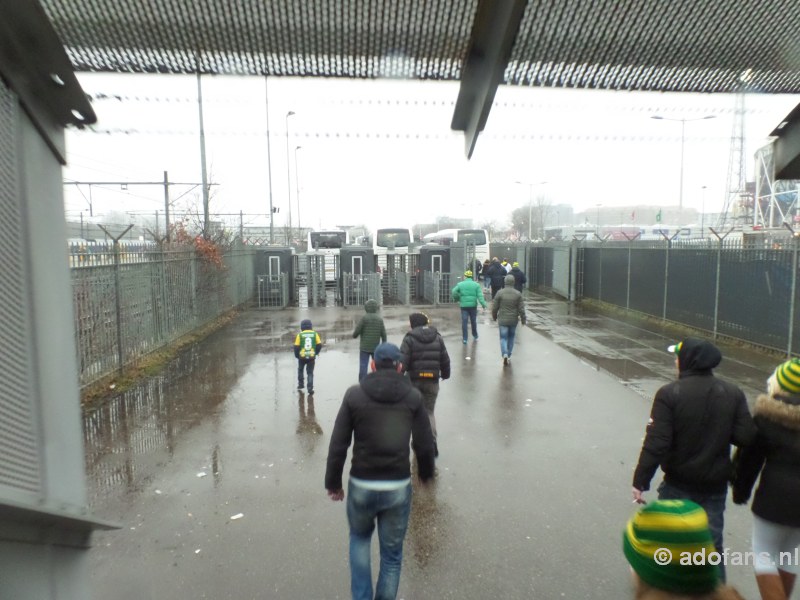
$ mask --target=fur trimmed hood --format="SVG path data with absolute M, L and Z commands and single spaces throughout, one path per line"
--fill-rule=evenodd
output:
M 760 394 L 757 400 L 753 412 L 754 416 L 760 416 L 791 429 L 800 431 L 800 397 L 777 394 L 773 396 L 765 394 Z

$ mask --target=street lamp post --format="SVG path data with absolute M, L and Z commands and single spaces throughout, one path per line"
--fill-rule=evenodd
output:
M 528 183 L 520 181 L 515 181 L 515 184 L 523 185 L 527 185 L 529 188 L 529 204 L 528 227 L 528 240 L 531 241 L 532 239 L 532 207 L 533 195 L 534 183 Z M 547 183 L 547 181 L 542 181 L 537 185 L 543 185 Z
M 597 205 L 596 203 L 597 214 L 596 227 L 597 233 L 597 237 L 599 237 L 600 227 L 600 207 L 603 205 L 599 203 Z
M 677 119 L 656 115 L 651 116 L 651 118 L 657 120 L 663 120 L 679 122 L 681 123 L 681 139 L 680 162 L 679 201 L 679 218 L 682 218 L 684 184 L 684 161 L 685 139 L 685 124 L 688 122 L 712 119 L 716 118 L 716 115 L 707 115 L 702 117 L 692 118 L 681 118 Z
M 705 195 L 707 186 L 703 184 L 702 188 L 701 211 L 701 239 L 704 238 L 704 217 Z
M 286 126 L 286 148 L 287 170 L 287 194 L 289 237 L 290 239 L 286 241 L 291 245 L 292 227 L 291 195 L 291 168 L 290 145 L 289 118 L 297 113 L 293 111 L 288 111 L 285 118 Z
M 302 146 L 296 146 L 294 151 L 295 159 L 295 185 L 297 208 L 297 213 L 298 235 L 302 235 L 301 223 L 300 218 L 300 195 L 299 176 L 298 159 L 297 152 L 302 149 Z

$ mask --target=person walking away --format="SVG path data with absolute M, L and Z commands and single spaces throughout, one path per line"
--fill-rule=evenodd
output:
M 372 371 L 359 383 L 346 391 L 331 434 L 325 477 L 325 487 L 330 500 L 342 501 L 345 497 L 342 481 L 342 474 L 350 443 L 354 439 L 346 508 L 350 534 L 349 555 L 351 578 L 351 592 L 353 600 L 395 599 L 399 585 L 404 541 L 410 512 L 412 490 L 410 476 L 410 444 L 415 451 L 419 481 L 424 484 L 434 478 L 434 448 L 429 419 L 423 406 L 420 394 L 401 373 L 400 351 L 395 344 L 383 343 L 375 348 L 371 365 Z M 370 545 L 376 521 L 380 548 L 380 568 L 373 596 Z
M 360 338 L 359 369 L 358 379 L 360 382 L 367 373 L 369 364 L 375 347 L 380 343 L 387 341 L 387 335 L 384 322 L 382 318 L 378 313 L 379 307 L 377 301 L 373 299 L 368 299 L 365 303 L 364 307 L 365 313 L 360 320 L 353 331 L 352 338 Z
M 489 268 L 491 264 L 490 260 L 485 258 L 482 268 L 481 273 L 484 283 L 484 289 L 489 289 L 491 284 L 491 278 L 487 274 Z
M 798 569 L 796 559 L 800 545 L 800 360 L 793 359 L 779 365 L 767 381 L 767 393 L 759 396 L 753 411 L 758 433 L 754 445 L 737 450 L 734 460 L 736 467 L 732 490 L 734 504 L 747 504 L 756 479 L 761 475 L 752 505 L 753 519 L 752 547 L 755 558 L 755 575 L 762 600 L 785 600 L 791 597 Z
M 519 267 L 519 262 L 514 262 L 511 269 L 510 274 L 514 276 L 514 288 L 518 291 L 523 292 L 524 287 L 527 282 L 527 279 L 525 275 Z
M 667 349 L 675 354 L 678 380 L 662 386 L 655 394 L 643 444 L 633 478 L 632 496 L 635 502 L 643 503 L 643 492 L 649 489 L 651 480 L 659 466 L 665 474 L 658 488 L 659 499 L 689 499 L 702 506 L 708 515 L 709 525 L 717 551 L 723 553 L 724 512 L 729 479 L 732 473 L 731 446 L 749 446 L 755 439 L 757 430 L 749 411 L 744 393 L 735 385 L 714 376 L 713 371 L 721 362 L 722 356 L 718 348 L 708 341 L 695 338 L 688 338 Z M 726 574 L 721 564 L 723 581 Z
M 500 347 L 504 366 L 507 366 L 510 362 L 514 347 L 517 323 L 521 321 L 524 326 L 527 322 L 522 294 L 513 287 L 514 281 L 514 276 L 510 274 L 505 276 L 505 287 L 498 292 L 492 303 L 492 317 L 499 325 Z
M 455 286 L 451 291 L 451 296 L 454 301 L 458 301 L 460 305 L 462 329 L 462 338 L 463 344 L 467 344 L 468 340 L 468 329 L 467 320 L 470 322 L 472 335 L 474 340 L 478 340 L 477 321 L 477 306 L 480 304 L 485 312 L 487 305 L 480 284 L 472 279 L 473 275 L 471 269 L 464 272 L 464 279 Z
M 745 600 L 734 588 L 722 585 L 719 568 L 710 562 L 686 560 L 687 553 L 704 552 L 706 556 L 715 551 L 706 513 L 701 506 L 689 500 L 657 500 L 643 507 L 630 519 L 623 533 L 623 552 L 631 568 L 634 582 L 634 599 L 642 600 Z
M 301 330 L 295 338 L 294 345 L 294 352 L 295 356 L 298 360 L 298 390 L 304 390 L 304 370 L 307 377 L 307 390 L 309 394 L 314 394 L 314 374 L 315 362 L 322 349 L 323 345 L 322 341 L 319 335 L 312 327 L 312 323 L 308 318 L 301 321 Z
M 429 417 L 434 443 L 434 456 L 439 457 L 438 437 L 434 412 L 439 390 L 439 380 L 448 380 L 451 373 L 450 358 L 443 339 L 437 329 L 431 325 L 428 317 L 423 313 L 412 313 L 409 318 L 411 330 L 404 335 L 400 348 L 403 371 L 408 374 L 411 383 L 421 394 L 425 409 Z
M 490 279 L 491 294 L 492 300 L 499 290 L 503 288 L 505 279 L 507 274 L 504 267 L 500 263 L 498 258 L 494 257 L 488 269 L 488 275 Z

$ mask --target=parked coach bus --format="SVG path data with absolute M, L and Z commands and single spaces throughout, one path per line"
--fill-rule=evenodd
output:
M 407 254 L 413 241 L 413 234 L 411 228 L 378 228 L 372 237 L 373 241 L 373 249 L 375 256 L 385 255 L 389 252 L 393 252 L 396 254 Z
M 349 243 L 348 233 L 343 230 L 318 230 L 308 232 L 307 247 L 307 254 L 318 255 L 324 255 L 325 282 L 333 282 L 336 278 L 336 265 L 342 247 Z
M 482 263 L 487 259 L 491 260 L 488 234 L 485 229 L 444 229 L 424 236 L 423 241 L 426 243 L 445 245 L 458 245 L 466 242 L 470 247 L 474 246 L 476 259 Z

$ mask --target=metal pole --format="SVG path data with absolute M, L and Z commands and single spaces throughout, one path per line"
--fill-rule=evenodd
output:
M 169 244 L 170 240 L 170 224 L 169 201 L 169 185 L 168 172 L 165 170 L 163 173 L 164 197 L 165 211 L 165 230 L 166 240 Z
M 269 238 L 270 244 L 274 244 L 274 236 L 273 232 L 274 224 L 274 218 L 273 197 L 271 171 L 271 147 L 269 125 L 269 112 L 267 76 L 265 74 L 265 101 L 266 123 L 267 147 L 267 155 L 269 203 L 269 207 L 270 223 L 269 228 L 270 234 Z
M 209 232 L 209 193 L 207 179 L 204 123 L 201 78 L 199 71 L 197 77 L 198 100 L 199 116 L 200 138 L 201 168 L 202 191 L 204 215 L 203 230 L 203 238 L 208 239 Z
M 300 146 L 296 146 L 294 154 L 295 154 L 295 188 L 297 207 L 297 214 L 298 236 L 302 236 L 302 233 L 300 217 L 300 190 L 299 181 L 298 164 L 297 151 L 303 148 Z
M 684 161 L 685 139 L 685 129 L 686 119 L 681 119 L 681 156 L 679 186 L 680 184 L 679 193 L 679 219 L 682 219 L 683 198 L 684 188 Z
M 532 241 L 532 209 L 533 189 L 533 185 L 529 183 L 529 224 L 528 237 L 528 241 Z
M 791 358 L 793 346 L 793 334 L 795 314 L 795 306 L 798 260 L 798 238 L 793 236 L 792 274 L 791 281 L 791 290 L 788 326 L 788 335 L 787 358 Z
M 134 226 L 131 224 L 117 237 L 112 236 L 102 225 L 98 225 L 113 241 L 114 270 L 115 278 L 115 298 L 117 339 L 118 371 L 122 374 L 124 363 L 124 355 L 122 333 L 121 304 L 121 288 L 120 273 L 119 240 Z
M 288 111 L 285 118 L 286 126 L 286 148 L 287 170 L 287 204 L 289 213 L 288 214 L 289 240 L 287 240 L 288 244 L 291 245 L 292 227 L 292 221 L 291 214 L 292 216 L 291 203 L 291 160 L 289 146 L 289 118 L 296 114 L 292 111 Z
M 721 256 L 721 251 L 724 239 L 733 231 L 732 227 L 728 232 L 721 236 L 710 226 L 710 231 L 717 237 L 718 241 L 717 263 L 716 270 L 715 295 L 714 310 L 713 339 L 717 340 L 719 303 L 720 289 Z

